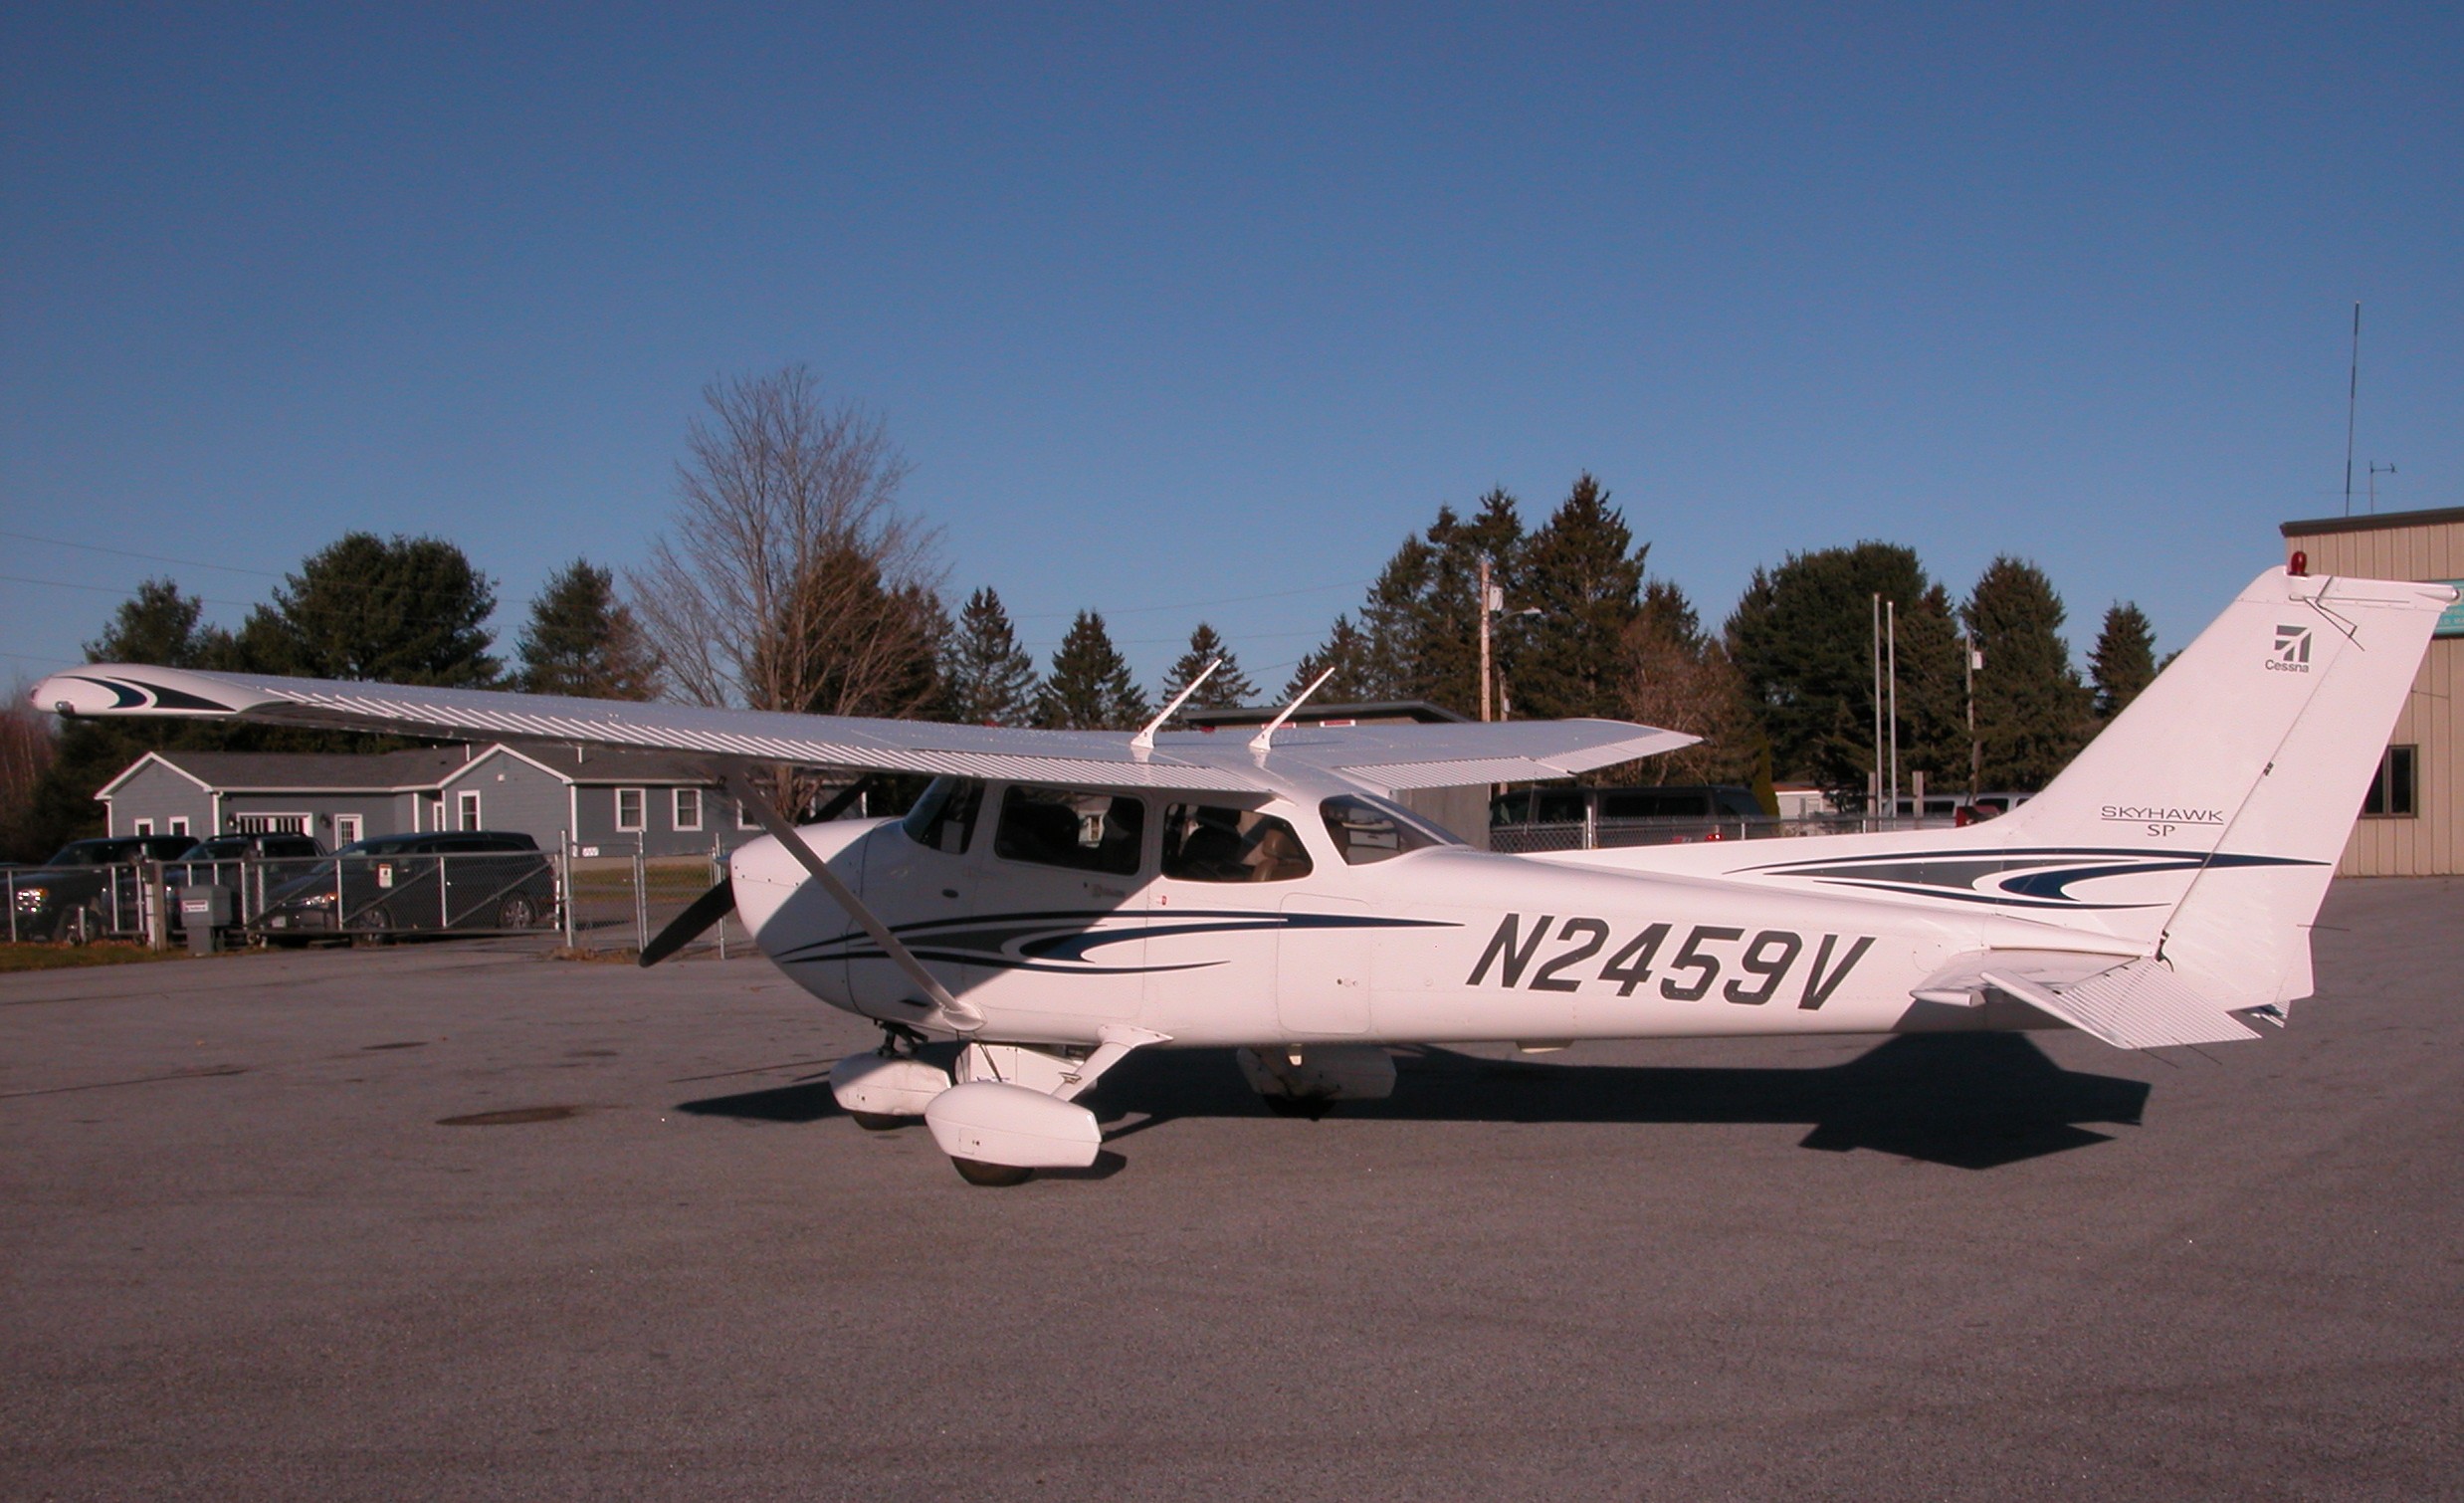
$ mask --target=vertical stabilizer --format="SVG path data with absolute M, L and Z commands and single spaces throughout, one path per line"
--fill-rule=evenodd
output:
M 2097 881 L 2101 903 L 2064 921 L 2159 946 L 2176 974 L 2200 992 L 2238 1007 L 2285 1001 L 2309 993 L 2309 930 L 2439 614 L 2456 593 L 2443 585 L 2290 575 L 2276 568 L 2261 575 L 2040 795 L 1990 827 L 2006 850 L 2073 850 L 2110 855 L 2115 880 Z

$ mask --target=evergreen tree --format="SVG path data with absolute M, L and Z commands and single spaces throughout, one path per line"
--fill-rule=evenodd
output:
M 1325 644 L 1302 658 L 1282 694 L 1282 703 L 1289 704 L 1331 668 L 1335 670 L 1314 698 L 1328 704 L 1370 703 L 1382 697 L 1369 676 L 1370 645 L 1367 638 L 1346 615 L 1338 615 Z
M 69 840 L 103 833 L 104 811 L 95 799 L 96 791 L 148 752 L 173 749 L 218 750 L 265 733 L 222 723 L 181 720 L 76 720 L 64 723 L 49 758 L 1 835 L 6 841 L 5 859 L 41 862 Z M 100 637 L 84 646 L 88 661 L 192 668 L 238 667 L 229 633 L 201 624 L 203 601 L 183 594 L 171 579 L 147 579 L 116 608 Z
M 1500 488 L 1483 496 L 1478 513 L 1468 523 L 1446 506 L 1424 535 L 1407 538 L 1381 571 L 1359 613 L 1359 629 L 1366 650 L 1359 676 L 1360 698 L 1371 700 L 1423 699 L 1469 715 L 1479 702 L 1477 577 L 1480 560 L 1485 554 L 1492 562 L 1492 581 L 1513 599 L 1525 537 L 1514 497 Z M 1513 676 L 1520 637 L 1510 617 L 1492 645 L 1501 683 Z
M 966 602 L 943 663 L 943 680 L 946 687 L 945 718 L 963 724 L 1021 727 L 1033 719 L 1036 706 L 1036 677 L 1031 656 L 1018 646 L 1012 624 L 996 592 L 988 586 L 977 589 Z
M 1948 596 L 1926 573 L 1912 548 L 1872 541 L 1788 556 L 1776 569 L 1757 569 L 1725 629 L 1725 640 L 1771 750 L 1778 776 L 1812 780 L 1842 800 L 1861 807 L 1874 763 L 1873 597 L 1897 601 L 1901 770 L 1905 775 L 1922 768 L 1936 784 L 1964 783 L 1967 760 L 1957 637 Z
M 1151 717 L 1151 708 L 1131 676 L 1128 663 L 1113 644 L 1101 615 L 1081 610 L 1054 656 L 1051 671 L 1038 693 L 1037 724 L 1047 729 L 1094 730 L 1133 730 Z
M 1995 558 L 1980 577 L 1962 613 L 1986 664 L 1975 679 L 1977 736 L 1982 746 L 1981 783 L 1992 788 L 2038 789 L 2058 774 L 2083 743 L 2091 699 L 2071 666 L 2069 649 L 2059 633 L 2066 611 L 2047 577 L 2033 564 L 2007 555 Z
M 530 618 L 517 640 L 519 665 L 514 685 L 525 693 L 646 702 L 660 693 L 658 663 L 630 607 L 615 600 L 612 572 L 578 557 L 549 578 L 531 604 Z
M 1159 696 L 1159 703 L 1167 703 L 1218 658 L 1222 661 L 1184 708 L 1207 709 L 1245 708 L 1259 691 L 1240 669 L 1236 657 L 1209 623 L 1200 622 L 1191 635 L 1188 650 L 1172 665 Z
M 2157 671 L 2154 651 L 2155 641 L 2152 623 L 2135 603 L 2123 602 L 2109 608 L 2091 660 L 2097 718 L 2108 721 L 2119 715 L 2154 679 Z
M 1516 713 L 1537 718 L 1608 717 L 1623 713 L 1626 632 L 1638 615 L 1648 543 L 1635 547 L 1629 528 L 1593 477 L 1584 472 L 1549 522 L 1521 547 L 1508 607 L 1539 609 L 1538 618 L 1511 618 L 1529 625 L 1518 637 L 1520 650 L 1514 672 Z
M 327 679 L 364 680 L 453 687 L 489 687 L 497 682 L 501 664 L 487 652 L 494 635 L 484 625 L 496 606 L 493 587 L 455 544 L 431 537 L 381 539 L 370 534 L 351 533 L 309 557 L 274 591 L 273 604 L 253 611 L 239 638 L 241 654 L 264 671 Z

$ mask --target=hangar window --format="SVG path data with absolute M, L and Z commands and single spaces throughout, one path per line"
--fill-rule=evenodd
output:
M 1358 794 L 1326 799 L 1322 805 L 1322 817 L 1347 865 L 1369 864 L 1433 846 L 1460 844 L 1456 839 L 1394 803 Z
M 1138 869 L 1142 834 L 1143 804 L 1138 798 L 1109 793 L 1013 786 L 1006 790 L 995 837 L 995 853 L 1008 860 L 1120 875 L 1134 874 Z
M 2364 796 L 2361 812 L 2364 817 L 2415 817 L 2417 813 L 2417 749 L 2412 746 L 2391 746 L 2386 751 Z
M 702 794 L 698 787 L 678 787 L 673 790 L 674 827 L 680 831 L 699 831 L 702 827 Z
M 1290 823 L 1271 815 L 1229 807 L 1179 804 L 1169 806 L 1163 827 L 1162 875 L 1180 880 L 1210 882 L 1266 882 L 1294 880 L 1310 876 L 1314 865 Z
M 645 828 L 645 790 L 638 788 L 617 788 L 615 792 L 615 823 L 618 830 L 624 832 L 639 832 Z
M 935 850 L 954 855 L 966 852 L 981 801 L 983 784 L 977 780 L 943 777 L 934 779 L 902 822 L 902 826 L 915 841 Z

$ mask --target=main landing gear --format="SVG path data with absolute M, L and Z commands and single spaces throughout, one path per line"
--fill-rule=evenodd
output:
M 1165 1040 L 1166 1035 L 1123 1025 L 1106 1025 L 1093 1050 L 972 1041 L 961 1050 L 951 1071 L 919 1056 L 923 1036 L 897 1023 L 884 1023 L 885 1040 L 881 1050 L 840 1060 L 830 1072 L 835 1100 L 862 1127 L 878 1131 L 905 1125 L 921 1116 L 963 1180 L 974 1185 L 1005 1185 L 1023 1182 L 1038 1169 L 1080 1169 L 1094 1165 L 1103 1135 L 1093 1113 L 1074 1101 L 1108 1069 L 1135 1048 Z

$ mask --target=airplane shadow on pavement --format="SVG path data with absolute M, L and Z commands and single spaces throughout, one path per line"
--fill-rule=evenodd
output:
M 1834 1153 L 1862 1149 L 1962 1169 L 1986 1170 L 2110 1140 L 2086 1125 L 2138 1125 L 2152 1087 L 2142 1081 L 2064 1069 L 2019 1033 L 1897 1035 L 1839 1066 L 1804 1068 L 1613 1066 L 1484 1059 L 1433 1046 L 1397 1049 L 1397 1092 L 1384 1102 L 1340 1104 L 1336 1112 L 1367 1120 L 1544 1123 L 1711 1124 L 1806 1124 L 1803 1148 Z M 1266 1114 L 1224 1050 L 1166 1050 L 1132 1056 L 1108 1074 L 1088 1103 L 1113 1127 L 1106 1140 L 1114 1143 L 1178 1119 Z M 824 1078 L 781 1087 L 682 1103 L 679 1112 L 756 1121 L 804 1123 L 839 1114 Z

